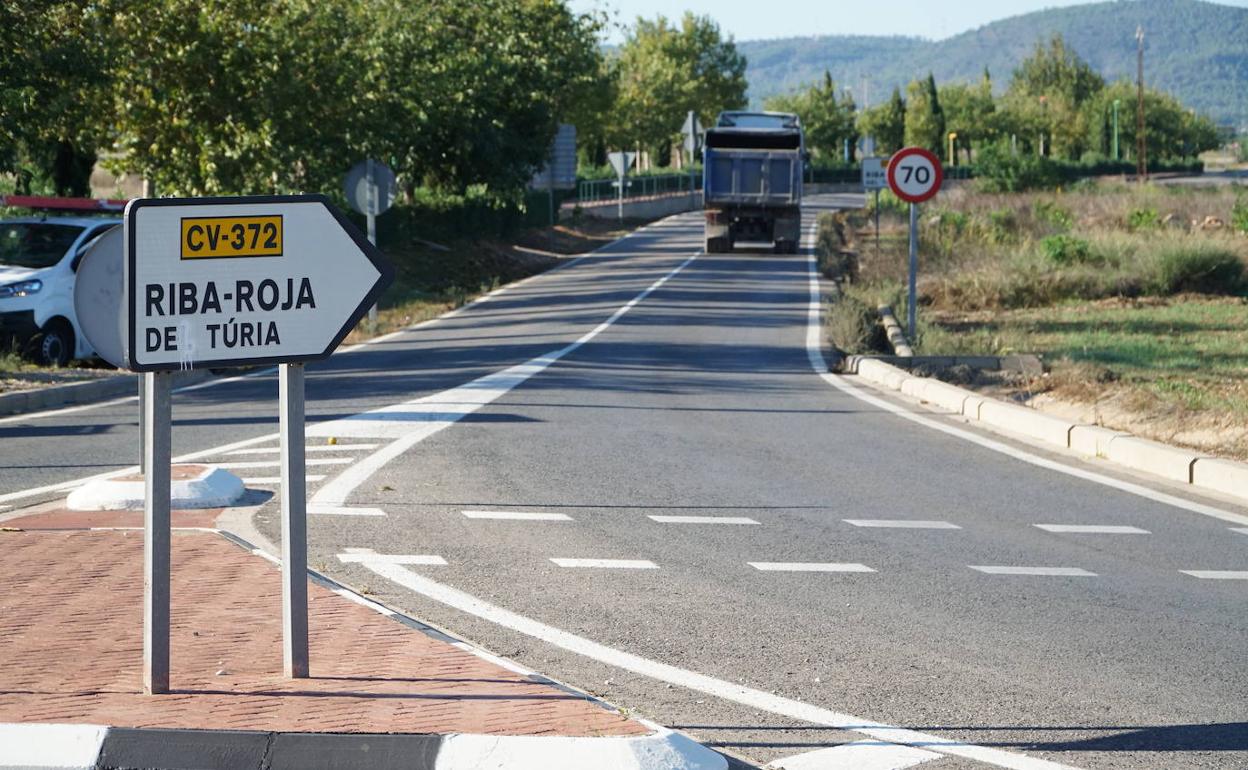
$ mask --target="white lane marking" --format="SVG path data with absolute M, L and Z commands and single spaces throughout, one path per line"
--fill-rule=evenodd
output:
M 857 527 L 870 528 L 956 529 L 961 529 L 961 527 L 946 521 L 932 520 L 873 519 L 844 519 L 843 521 Z
M 1097 577 L 1095 573 L 1080 568 L 1058 567 L 994 566 L 978 566 L 970 565 L 969 568 L 986 574 L 1020 576 L 1061 576 L 1084 577 Z
M 1248 525 L 1248 516 L 1181 498 L 1136 484 L 1060 463 L 921 415 L 865 392 L 859 386 L 851 384 L 843 377 L 831 373 L 823 356 L 819 277 L 814 254 L 808 259 L 808 274 L 810 298 L 806 344 L 808 357 L 812 367 L 824 381 L 847 395 L 894 415 L 931 429 L 950 435 L 1032 465 L 1109 487 L 1156 502 L 1242 525 Z
M 381 564 L 364 561 L 363 565 L 380 576 L 432 600 L 574 653 L 648 677 L 760 710 L 810 723 L 859 733 L 880 741 L 916 746 L 939 753 L 958 756 L 1013 770 L 1076 770 L 1072 767 L 1049 761 L 867 720 L 853 715 L 834 711 L 649 659 L 604 645 L 531 619 L 489 603 L 467 593 L 416 574 L 401 565 Z
M 386 516 L 386 513 L 381 509 L 373 507 L 350 507 L 319 504 L 310 502 L 307 505 L 307 513 L 314 515 L 366 516 Z
M 435 566 L 446 566 L 447 562 L 442 557 L 435 555 L 394 555 L 355 553 L 342 553 L 337 558 L 344 563 L 360 563 L 369 562 L 385 564 Z
M 533 512 L 503 511 L 488 511 L 464 510 L 461 515 L 471 519 L 542 521 L 573 521 L 571 517 L 565 514 L 559 513 Z
M 1033 526 L 1046 531 L 1056 533 L 1091 534 L 1152 534 L 1147 530 L 1133 526 L 1111 525 L 1076 525 L 1054 524 L 1037 524 Z
M 275 485 L 281 483 L 281 476 L 264 476 L 262 477 L 250 477 L 241 479 L 245 485 Z M 309 482 L 314 482 L 323 480 L 326 476 L 322 474 L 318 475 L 314 474 L 309 474 L 304 477 Z
M 438 394 L 344 419 L 309 426 L 308 435 L 360 436 L 374 434 L 399 438 L 368 456 L 318 490 L 312 499 L 319 503 L 340 504 L 362 483 L 386 464 L 425 439 L 456 423 L 465 416 L 496 400 L 601 334 L 625 314 L 689 265 L 699 256 L 695 253 L 653 283 L 591 330 L 562 348 Z
M 210 463 L 214 467 L 225 469 L 251 469 L 271 467 L 279 467 L 282 463 L 278 460 L 270 461 L 246 461 L 215 463 Z M 305 466 L 347 465 L 354 462 L 354 458 L 305 458 Z
M 779 770 L 903 770 L 943 756 L 938 753 L 909 746 L 870 740 L 864 740 L 838 746 L 820 749 L 774 761 L 767 766 Z
M 328 445 L 322 444 L 305 446 L 305 452 L 327 452 L 377 449 L 378 444 L 372 443 L 364 444 L 342 444 Z M 252 455 L 275 454 L 280 452 L 280 447 L 275 446 L 237 450 L 225 453 L 229 455 Z
M 860 563 L 817 563 L 795 562 L 748 562 L 749 565 L 760 571 L 809 572 L 839 572 L 872 573 L 877 571 Z
M 137 465 L 122 468 L 72 480 L 0 495 L 0 503 L 27 498 L 55 492 L 70 491 L 89 482 L 101 479 L 106 479 L 138 473 L 139 469 Z M 274 433 L 243 440 L 220 446 L 190 453 L 173 458 L 172 462 L 176 464 L 193 462 L 203 458 L 221 454 L 234 449 L 274 440 L 279 436 Z
M 649 515 L 649 519 L 660 523 L 693 524 L 755 525 L 759 525 L 759 521 L 746 517 L 721 516 L 673 515 Z
M 658 569 L 657 565 L 650 561 L 644 560 L 578 558 L 551 558 L 550 561 L 561 567 L 568 568 L 592 568 L 615 569 Z
M 1194 577 L 1202 579 L 1225 580 L 1248 580 L 1248 571 L 1214 570 L 1180 570 L 1181 573 Z

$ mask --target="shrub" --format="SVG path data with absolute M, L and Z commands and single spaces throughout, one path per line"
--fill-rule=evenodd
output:
M 1074 220 L 1072 212 L 1053 201 L 1047 200 L 1037 200 L 1033 205 L 1033 215 L 1038 221 L 1046 223 L 1063 231 L 1067 231 L 1072 227 Z
M 1238 198 L 1231 211 L 1231 224 L 1232 228 L 1242 233 L 1248 234 L 1248 200 L 1242 198 Z
M 862 300 L 849 294 L 843 294 L 827 306 L 825 317 L 825 327 L 829 338 L 840 351 L 850 354 L 870 352 L 876 349 L 876 339 L 878 327 L 876 310 L 868 305 Z
M 1161 218 L 1157 209 L 1149 207 L 1132 210 L 1128 216 L 1127 226 L 1132 230 L 1149 230 L 1156 229 L 1161 226 Z
M 1040 245 L 1042 251 L 1048 260 L 1056 265 L 1063 266 L 1075 264 L 1087 264 L 1096 261 L 1089 242 L 1083 239 L 1063 234 L 1042 238 Z
M 1195 244 L 1171 245 L 1161 250 L 1156 257 L 1150 289 L 1162 295 L 1186 291 L 1222 294 L 1232 294 L 1241 291 L 1245 284 L 1245 265 L 1236 254 L 1215 244 Z
M 985 192 L 1019 192 L 1035 189 L 1050 189 L 1056 187 L 1060 180 L 1057 166 L 1046 158 L 1028 154 L 1015 155 L 1005 144 L 989 145 L 981 150 L 974 170 L 981 190 Z
M 986 234 L 987 238 L 991 243 L 998 244 L 1008 243 L 1017 240 L 1018 230 L 1017 218 L 1014 210 L 1007 208 L 993 210 L 988 213 L 988 226 Z

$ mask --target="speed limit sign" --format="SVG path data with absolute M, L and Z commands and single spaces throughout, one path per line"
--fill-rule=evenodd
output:
M 908 147 L 895 153 L 889 163 L 887 170 L 887 179 L 889 186 L 895 195 L 902 200 L 911 203 L 921 203 L 931 198 L 939 191 L 943 178 L 943 170 L 939 159 L 932 153 L 925 149 L 917 147 Z

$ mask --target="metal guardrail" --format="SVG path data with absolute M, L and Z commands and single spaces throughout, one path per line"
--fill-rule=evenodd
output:
M 678 174 L 626 177 L 624 181 L 625 187 L 623 198 L 628 199 L 675 193 L 689 193 L 701 188 L 701 175 L 699 171 L 691 174 Z M 618 200 L 620 196 L 617 179 L 582 180 L 578 185 L 578 201 L 582 203 L 590 202 Z

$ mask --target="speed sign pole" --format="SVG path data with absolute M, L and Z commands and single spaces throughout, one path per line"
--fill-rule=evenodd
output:
M 910 224 L 909 245 L 908 316 L 908 334 L 911 344 L 915 342 L 917 319 L 918 226 L 918 204 L 932 198 L 940 189 L 943 179 L 943 170 L 939 159 L 932 153 L 925 149 L 917 147 L 907 147 L 893 155 L 887 169 L 887 180 L 890 188 L 897 197 L 909 203 Z

